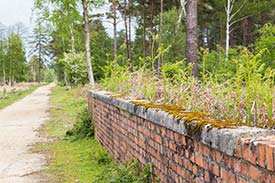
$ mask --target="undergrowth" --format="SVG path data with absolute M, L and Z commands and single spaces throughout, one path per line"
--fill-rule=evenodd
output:
M 130 72 L 127 66 L 119 66 L 115 69 L 109 68 L 112 64 L 105 69 L 105 77 L 98 86 L 102 89 L 110 91 L 116 94 L 128 95 L 124 98 L 131 100 L 146 100 L 152 104 L 165 104 L 182 107 L 187 112 L 202 112 L 215 118 L 221 121 L 236 121 L 235 125 L 245 123 L 250 126 L 255 126 L 269 128 L 275 128 L 274 116 L 275 112 L 274 89 L 275 70 L 265 65 L 261 60 L 268 53 L 268 49 L 263 49 L 256 52 L 250 52 L 247 48 L 239 47 L 231 50 L 231 55 L 230 60 L 226 61 L 224 52 L 221 47 L 218 52 L 206 50 L 201 50 L 201 55 L 202 61 L 200 71 L 200 81 L 192 76 L 192 65 L 185 66 L 184 61 L 180 61 L 173 63 L 163 63 L 161 77 L 158 76 L 154 69 L 150 68 L 154 63 L 150 64 L 145 64 L 149 62 L 141 61 L 141 64 Z M 213 59 L 220 63 L 215 65 Z
M 133 182 L 138 183 L 146 182 L 151 183 L 151 169 L 147 168 L 150 165 L 147 165 L 141 169 L 136 160 L 130 160 L 131 163 L 121 164 L 114 162 L 111 156 L 96 140 L 93 135 L 93 124 L 89 117 L 86 104 L 86 96 L 87 89 L 79 88 L 70 89 L 68 88 L 57 86 L 53 91 L 51 95 L 51 104 L 52 106 L 50 111 L 51 115 L 50 120 L 41 129 L 45 137 L 52 139 L 49 142 L 36 144 L 33 151 L 46 153 L 50 155 L 49 163 L 47 168 L 42 173 L 49 176 L 49 182 L 64 183 L 73 183 L 77 182 L 82 183 L 129 183 Z

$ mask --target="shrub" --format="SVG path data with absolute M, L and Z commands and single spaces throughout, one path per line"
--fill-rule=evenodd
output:
M 87 107 L 85 107 L 87 106 L 83 107 L 82 111 L 77 115 L 76 122 L 71 130 L 70 130 L 65 133 L 69 136 L 74 136 L 77 138 L 81 138 L 92 137 L 94 134 L 94 126 L 89 114 Z

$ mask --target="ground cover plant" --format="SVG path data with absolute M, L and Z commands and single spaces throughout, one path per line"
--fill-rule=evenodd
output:
M 69 88 L 57 86 L 53 91 L 51 98 L 51 104 L 52 106 L 50 111 L 51 115 L 50 120 L 42 127 L 41 132 L 47 138 L 51 140 L 49 142 L 36 144 L 32 151 L 47 153 L 49 156 L 47 168 L 41 172 L 42 175 L 46 175 L 50 182 L 70 183 L 74 182 L 87 183 L 87 182 L 104 183 L 112 182 L 117 183 L 123 183 L 134 182 L 138 183 L 151 182 L 151 171 L 150 164 L 141 169 L 136 160 L 132 160 L 123 164 L 118 164 L 114 161 L 112 159 L 110 155 L 96 140 L 93 136 L 93 125 L 87 111 L 86 98 L 87 89 L 79 88 L 69 89 Z

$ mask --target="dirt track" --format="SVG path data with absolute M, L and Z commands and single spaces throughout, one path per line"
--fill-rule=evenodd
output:
M 41 182 L 35 173 L 42 169 L 44 167 L 45 157 L 39 154 L 34 154 L 30 151 L 31 145 L 39 141 L 38 132 L 36 131 L 40 126 L 44 122 L 47 120 L 49 105 L 49 96 L 51 88 L 55 85 L 51 84 L 39 88 L 29 96 L 0 111 L 0 183 L 36 183 Z

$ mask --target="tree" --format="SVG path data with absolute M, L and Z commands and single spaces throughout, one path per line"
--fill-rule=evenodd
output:
M 245 4 L 247 0 L 243 0 L 242 4 L 234 11 L 233 11 L 235 0 L 227 0 L 225 8 L 226 16 L 226 46 L 225 50 L 226 54 L 226 60 L 228 60 L 229 56 L 230 39 L 230 35 L 231 27 L 232 25 L 239 21 L 240 20 L 237 20 L 233 21 L 235 17 L 241 10 Z
M 30 43 L 31 45 L 30 55 L 37 55 L 38 57 L 38 75 L 37 82 L 40 83 L 41 79 L 41 70 L 42 66 L 46 63 L 50 55 L 49 49 L 48 44 L 49 46 L 49 38 L 46 30 L 47 30 L 42 24 L 40 20 L 38 20 L 37 25 L 34 29 L 33 31 L 33 35 L 31 36 L 31 40 L 32 39 Z
M 85 84 L 87 80 L 87 68 L 85 60 L 85 54 L 83 53 L 76 54 L 74 53 L 65 53 L 64 56 L 64 58 L 59 60 L 64 66 L 64 72 L 68 81 L 70 85 L 74 87 L 78 85 L 79 84 Z
M 39 82 L 40 76 L 39 77 L 40 73 L 40 62 L 38 56 L 34 55 L 33 55 L 30 60 L 29 63 L 31 79 L 31 81 L 35 82 Z
M 22 40 L 18 34 L 13 33 L 8 37 L 7 50 L 7 57 L 6 57 L 8 61 L 7 66 L 8 64 L 8 69 L 9 85 L 12 86 L 15 80 L 16 81 L 22 81 L 26 78 L 23 77 L 26 75 L 24 75 L 26 67 L 26 62 L 25 53 Z
M 198 30 L 197 11 L 197 0 L 187 0 L 186 9 L 186 53 L 187 63 L 192 63 L 193 65 L 193 69 L 192 69 L 194 77 L 198 78 L 199 74 L 198 69 L 198 60 L 197 56 L 198 46 Z
M 87 2 L 86 0 L 82 0 L 83 15 L 85 31 L 86 41 L 85 40 L 86 58 L 87 66 L 89 82 L 91 87 L 95 87 L 95 84 L 93 72 L 91 61 L 91 57 L 90 42 L 90 31 L 89 24 L 88 11 L 88 7 Z

